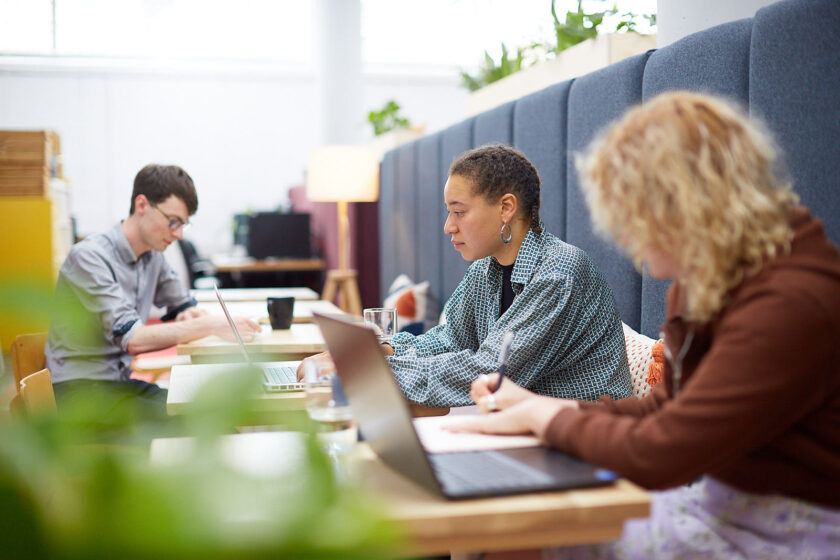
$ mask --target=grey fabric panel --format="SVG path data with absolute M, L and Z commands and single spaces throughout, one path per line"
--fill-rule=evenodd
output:
M 380 188 L 378 204 L 380 271 L 380 293 L 383 299 L 390 284 L 398 273 L 397 265 L 395 236 L 392 234 L 395 230 L 395 216 L 394 209 L 396 198 L 396 169 L 397 159 L 395 151 L 389 151 L 384 156 L 380 168 Z
M 749 59 L 752 18 L 726 23 L 686 37 L 651 54 L 645 67 L 643 82 L 643 99 L 647 100 L 664 91 L 682 89 L 705 92 L 728 98 L 742 105 L 746 105 L 749 93 Z M 665 295 L 671 281 L 655 279 L 647 275 L 642 275 L 640 333 L 657 338 L 665 317 Z
M 513 139 L 513 113 L 515 102 L 509 102 L 484 112 L 475 117 L 474 134 L 474 147 L 494 143 L 501 143 L 507 145 L 512 145 Z
M 640 332 L 652 338 L 658 338 L 663 325 L 666 313 L 666 292 L 672 283 L 671 280 L 660 280 L 645 274 L 642 276 L 641 299 L 642 297 L 641 305 Z
M 441 176 L 444 182 L 448 176 L 448 171 L 454 159 L 466 151 L 474 147 L 473 136 L 474 124 L 477 117 L 473 117 L 450 127 L 441 132 L 441 157 L 440 162 Z M 453 249 L 449 235 L 441 235 L 440 241 L 443 260 L 441 298 L 440 302 L 442 307 L 465 274 L 469 263 L 461 258 L 460 254 Z
M 840 199 L 838 185 L 840 174 L 840 3 L 836 0 L 791 0 L 771 5 L 758 11 L 754 19 L 751 48 L 750 81 L 750 113 L 764 120 L 787 156 L 787 163 L 794 182 L 794 188 L 813 214 L 824 220 L 827 234 L 835 244 L 840 244 Z
M 416 272 L 417 251 L 418 243 L 416 235 L 417 227 L 417 195 L 415 161 L 416 141 L 395 148 L 396 156 L 396 182 L 394 211 L 394 229 L 392 233 L 394 237 L 397 274 L 407 274 L 413 279 L 417 279 Z M 386 288 L 386 295 L 390 282 Z
M 684 89 L 703 92 L 725 97 L 744 105 L 748 102 L 750 38 L 752 23 L 751 18 L 726 23 L 688 36 L 651 54 L 645 68 L 643 83 L 643 97 L 645 101 L 667 90 Z
M 440 240 L 449 238 L 443 233 L 444 213 L 443 190 L 444 183 L 440 162 L 441 134 L 435 134 L 418 140 L 416 165 L 418 202 L 419 214 L 417 224 L 417 277 L 413 281 L 420 282 L 427 280 L 430 282 L 430 291 L 439 302 L 443 301 L 443 246 Z
M 541 181 L 541 194 L 540 215 L 548 231 L 565 240 L 566 230 L 565 216 L 566 208 L 566 127 L 568 96 L 571 80 L 547 88 L 522 98 L 515 103 L 513 125 L 513 142 L 515 147 L 523 152 L 537 168 Z
M 572 84 L 569 93 L 568 122 L 567 197 L 566 224 L 566 237 L 568 242 L 579 247 L 588 253 L 597 265 L 613 290 L 621 319 L 637 331 L 640 327 L 641 291 L 641 277 L 635 270 L 631 261 L 611 242 L 600 237 L 594 232 L 574 164 L 574 155 L 584 150 L 597 132 L 618 118 L 630 107 L 641 102 L 644 67 L 648 53 L 632 57 L 576 79 Z

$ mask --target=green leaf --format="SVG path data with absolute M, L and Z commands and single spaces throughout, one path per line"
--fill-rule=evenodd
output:
M 374 135 L 377 136 L 396 129 L 405 129 L 410 128 L 411 124 L 409 119 L 398 115 L 401 108 L 399 104 L 394 100 L 387 101 L 382 109 L 378 111 L 370 111 L 368 114 L 368 120 L 374 128 Z M 462 81 L 465 75 L 462 72 Z

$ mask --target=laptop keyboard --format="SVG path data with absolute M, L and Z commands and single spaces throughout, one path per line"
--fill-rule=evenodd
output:
M 267 384 L 268 383 L 274 385 L 293 383 L 297 383 L 296 370 L 295 368 L 287 366 L 280 366 L 278 367 L 267 367 L 263 368 Z
M 519 488 L 528 488 L 550 484 L 555 481 L 551 476 L 503 454 L 492 451 L 484 452 L 429 454 L 430 462 L 443 488 L 455 488 L 467 490 L 505 490 Z

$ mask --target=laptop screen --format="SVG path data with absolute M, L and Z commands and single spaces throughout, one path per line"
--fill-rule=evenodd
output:
M 221 306 L 225 316 L 231 328 L 240 347 L 245 360 L 249 364 L 253 364 L 238 330 L 230 314 L 217 285 L 214 285 L 215 294 Z
M 432 467 L 415 431 L 409 409 L 383 355 L 375 333 L 363 325 L 314 313 L 315 320 L 322 332 L 361 432 L 375 453 L 386 463 L 432 491 L 439 492 L 440 488 L 432 472 Z

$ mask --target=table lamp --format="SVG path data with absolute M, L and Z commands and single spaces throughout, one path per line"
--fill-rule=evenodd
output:
M 362 315 L 362 309 L 357 280 L 357 271 L 349 269 L 348 218 L 348 202 L 369 202 L 376 201 L 378 197 L 380 152 L 364 146 L 344 145 L 332 145 L 313 149 L 309 154 L 307 166 L 306 191 L 308 199 L 314 202 L 337 202 L 339 239 L 338 251 L 339 269 L 328 271 L 322 299 L 331 301 L 338 292 L 339 298 L 339 306 L 346 312 L 358 315 Z

